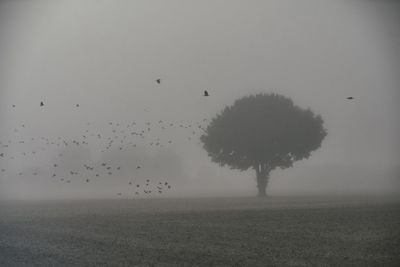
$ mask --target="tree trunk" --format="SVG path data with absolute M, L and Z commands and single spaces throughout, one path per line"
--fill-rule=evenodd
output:
M 256 173 L 257 182 L 258 192 L 258 197 L 266 197 L 266 190 L 269 178 L 269 175 L 270 171 L 265 164 L 260 164 L 260 165 L 255 167 Z

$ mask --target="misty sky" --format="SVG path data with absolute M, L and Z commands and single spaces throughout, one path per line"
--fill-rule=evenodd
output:
M 211 118 L 237 98 L 250 94 L 275 92 L 290 97 L 301 107 L 309 108 L 323 117 L 328 133 L 320 149 L 314 152 L 310 159 L 295 163 L 293 168 L 273 171 L 267 193 L 273 195 L 299 194 L 374 193 L 392 193 L 400 190 L 400 110 L 398 102 L 400 98 L 400 2 L 356 0 L 344 1 L 210 1 L 147 0 L 139 1 L 1 1 L 0 7 L 0 141 L 21 140 L 38 137 L 75 139 L 82 135 L 89 121 L 91 130 L 107 134 L 109 121 L 125 125 L 134 121 L 138 124 L 164 122 L 192 124 Z M 256 195 L 255 171 L 241 172 L 220 167 L 212 162 L 198 142 L 198 134 L 188 141 L 186 130 L 153 128 L 151 138 L 139 142 L 136 148 L 101 153 L 96 145 L 69 149 L 49 149 L 34 156 L 0 159 L 0 167 L 8 169 L 6 174 L 0 173 L 0 197 L 24 198 L 51 197 L 112 197 L 117 192 L 129 192 L 126 185 L 130 178 L 141 179 L 166 176 L 175 186 L 168 196 Z M 106 160 L 122 165 L 121 173 L 90 185 L 75 181 L 68 185 L 55 182 L 48 177 L 28 175 L 35 170 L 45 172 L 61 152 L 65 153 L 64 164 L 72 167 L 87 162 L 96 163 Z M 171 145 L 158 148 L 147 146 L 153 137 L 173 141 Z M 21 147 L 10 145 L 6 153 L 18 155 Z M 143 164 L 140 172 L 131 167 L 136 164 Z M 203 90 L 210 91 L 210 97 L 202 97 Z M 158 78 L 163 79 L 159 86 L 154 80 Z M 39 107 L 40 100 L 46 103 L 44 108 Z M 16 175 L 22 169 L 24 176 Z M 353 95 L 354 101 L 346 100 Z

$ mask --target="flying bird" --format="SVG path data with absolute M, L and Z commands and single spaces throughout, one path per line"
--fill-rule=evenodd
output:
M 43 105 L 44 107 L 44 104 L 42 100 L 40 103 L 41 108 Z
M 347 97 L 348 101 L 349 100 L 355 99 L 354 98 L 350 96 L 351 97 Z
M 204 96 L 209 96 L 209 94 L 207 90 L 204 91 Z
M 156 79 L 156 81 L 159 85 L 161 83 L 161 79 Z

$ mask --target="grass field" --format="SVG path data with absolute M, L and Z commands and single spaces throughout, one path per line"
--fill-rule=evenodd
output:
M 351 198 L 317 198 L 271 197 L 266 199 L 245 198 L 185 199 L 102 200 L 37 202 L 9 201 L 0 203 L 0 266 L 400 266 L 400 201 L 394 200 Z

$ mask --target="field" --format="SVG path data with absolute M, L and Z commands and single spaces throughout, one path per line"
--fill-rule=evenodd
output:
M 359 198 L 340 198 L 270 197 L 265 199 L 247 198 L 183 199 L 102 200 L 68 201 L 7 201 L 0 203 L 0 266 L 400 266 L 400 203 L 397 199 Z

